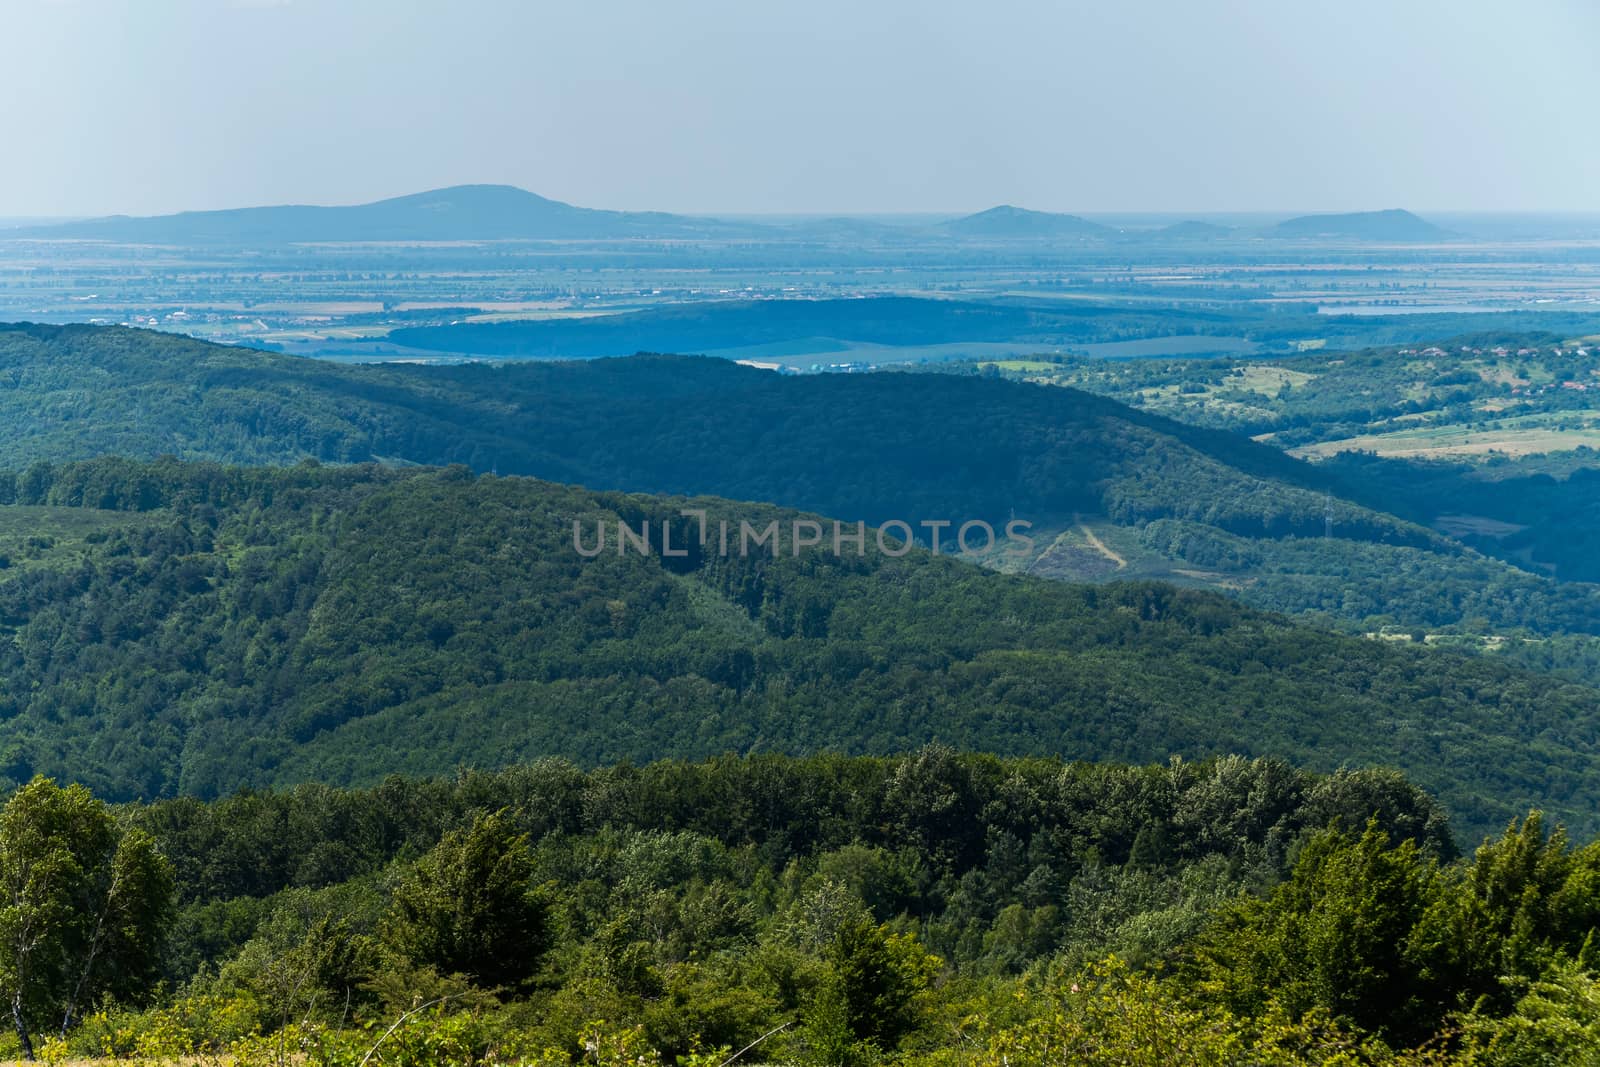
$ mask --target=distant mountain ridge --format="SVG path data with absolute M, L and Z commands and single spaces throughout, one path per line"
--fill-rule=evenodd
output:
M 564 241 L 663 239 L 860 240 L 1068 241 L 1167 239 L 1186 241 L 1225 238 L 1235 231 L 1195 220 L 1149 232 L 1127 232 L 1072 214 L 1041 211 L 1005 204 L 928 226 L 887 224 L 843 215 L 788 225 L 651 211 L 620 211 L 581 207 L 504 184 L 464 184 L 352 206 L 286 205 L 184 212 L 154 216 L 116 216 L 40 222 L 2 231 L 7 239 L 69 239 L 180 245 L 480 241 L 505 240 Z M 1393 208 L 1385 211 L 1307 215 L 1288 219 L 1262 232 L 1266 237 L 1358 239 L 1373 241 L 1430 241 L 1456 236 L 1407 211 Z
M 722 236 L 755 231 L 759 226 L 656 212 L 625 212 L 578 207 L 507 185 L 462 185 L 352 206 L 291 205 L 191 212 L 151 217 L 115 216 L 11 231 L 10 236 L 167 243 L 267 243 L 429 241 L 518 239 L 539 240 Z

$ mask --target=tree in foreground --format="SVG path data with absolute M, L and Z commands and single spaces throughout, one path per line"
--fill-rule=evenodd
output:
M 441 975 L 461 974 L 483 989 L 512 988 L 529 978 L 552 941 L 550 902 L 532 882 L 533 863 L 526 836 L 517 832 L 507 815 L 479 815 L 469 827 L 447 834 L 395 889 L 386 931 L 392 947 L 413 964 L 434 967 Z
M 24 1057 L 34 1058 L 34 1036 L 52 1028 L 64 1035 L 84 1008 L 107 995 L 134 999 L 149 988 L 157 966 L 162 938 L 171 915 L 174 886 L 172 870 L 146 832 L 122 827 L 109 808 L 79 784 L 62 789 L 49 779 L 37 778 L 14 794 L 0 811 L 0 987 Z

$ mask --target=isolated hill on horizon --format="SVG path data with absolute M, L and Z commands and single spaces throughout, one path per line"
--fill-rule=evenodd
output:
M 1070 237 L 1104 237 L 1116 234 L 1114 230 L 1075 215 L 1037 211 L 1008 205 L 1000 205 L 989 209 L 940 224 L 939 229 L 951 235 L 968 238 L 1036 239 Z
M 1355 239 L 1378 242 L 1417 242 L 1442 240 L 1452 236 L 1449 232 L 1404 209 L 1389 209 L 1379 211 L 1307 215 L 1284 220 L 1268 231 L 1269 236 L 1292 238 L 1330 238 Z
M 656 212 L 624 212 L 579 207 L 506 185 L 461 185 L 352 206 L 288 205 L 191 212 L 149 217 L 115 216 L 13 230 L 3 236 L 184 244 L 270 244 L 308 242 L 370 242 L 484 240 L 580 240 L 731 235 L 759 230 L 758 226 Z

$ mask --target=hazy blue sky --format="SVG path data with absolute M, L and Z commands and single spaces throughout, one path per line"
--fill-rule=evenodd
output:
M 1003 202 L 1060 211 L 1349 209 L 1600 210 L 1600 5 L 1593 0 L 1214 0 L 1060 2 L 847 0 L 619 2 L 595 0 L 0 0 L 5 161 L 0 167 L 0 215 L 138 213 L 283 202 L 350 203 L 462 182 L 506 182 L 586 206 L 708 212 L 968 211 Z

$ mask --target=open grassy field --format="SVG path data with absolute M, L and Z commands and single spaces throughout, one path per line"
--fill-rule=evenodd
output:
M 1317 374 L 1273 365 L 1257 365 L 1251 364 L 1238 367 L 1227 381 L 1227 387 L 1241 389 L 1274 398 L 1286 386 L 1298 388 L 1316 379 Z
M 1490 456 L 1496 454 L 1518 457 L 1567 451 L 1581 447 L 1600 448 L 1600 417 L 1567 414 L 1563 417 L 1540 415 L 1505 420 L 1487 428 L 1469 424 L 1427 425 L 1380 434 L 1370 434 L 1314 443 L 1289 450 L 1291 455 L 1311 459 L 1323 458 L 1349 451 L 1364 451 L 1387 457 L 1436 459 Z
M 113 529 L 147 525 L 156 519 L 156 513 L 139 513 L 64 507 L 12 506 L 0 509 L 0 571 L 40 566 L 54 566 L 75 556 L 89 543 L 102 539 Z
M 1499 538 L 1508 536 L 1527 528 L 1524 526 L 1487 517 L 1461 514 L 1439 515 L 1434 521 L 1433 527 L 1452 537 L 1459 537 L 1473 535 Z
M 991 361 L 978 364 L 980 367 L 987 368 L 992 367 L 998 370 L 1037 373 L 1050 371 L 1054 365 L 1048 362 L 1036 360 L 1016 359 L 1012 360 Z
M 1020 555 L 1007 543 L 963 555 L 972 561 L 1010 573 L 1021 573 L 1067 581 L 1162 580 L 1185 586 L 1237 591 L 1254 581 L 1250 576 L 1202 569 L 1152 550 L 1140 541 L 1137 529 L 1116 525 L 1103 516 L 1074 516 L 1071 520 L 1039 523 L 1027 532 L 1034 543 L 1031 551 Z

